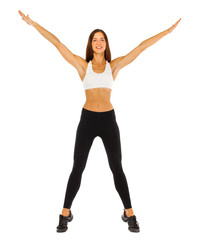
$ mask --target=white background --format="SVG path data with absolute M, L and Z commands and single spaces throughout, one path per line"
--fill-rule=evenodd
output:
M 0 19 L 1 25 L 0 117 L 0 156 L 1 160 L 0 171 L 1 196 L 0 202 L 1 239 L 76 239 L 80 238 L 93 239 L 111 238 L 136 239 L 197 239 L 197 177 L 198 116 L 197 111 L 198 95 L 197 52 L 197 12 L 196 1 L 176 1 L 172 0 L 160 1 L 131 1 L 127 0 L 117 1 L 59 1 L 23 0 L 2 2 Z M 67 183 L 73 164 L 73 157 L 76 129 L 80 119 L 81 110 L 85 102 L 85 94 L 81 80 L 75 68 L 66 61 L 52 44 L 47 40 L 33 27 L 24 22 L 17 11 L 20 10 L 53 34 L 74 53 L 84 58 L 89 34 L 96 28 L 102 28 L 108 36 L 112 59 L 125 55 L 143 41 L 170 27 L 181 17 L 179 25 L 169 34 L 147 49 L 131 63 L 120 71 L 115 81 L 111 97 L 121 135 L 122 157 L 123 168 L 128 182 L 133 209 L 140 226 L 140 233 L 132 233 L 128 231 L 128 224 L 123 222 L 121 218 L 124 207 L 114 185 L 113 178 L 102 141 L 99 137 L 94 140 L 82 178 L 81 186 L 71 208 L 74 218 L 68 225 L 69 229 L 66 233 L 55 233 L 62 207 Z

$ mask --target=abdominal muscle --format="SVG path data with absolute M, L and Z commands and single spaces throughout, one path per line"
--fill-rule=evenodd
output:
M 113 106 L 110 101 L 111 93 L 112 90 L 108 88 L 92 88 L 94 89 L 89 89 L 85 90 L 86 97 L 86 101 L 83 107 L 88 110 L 98 112 L 102 112 L 109 111 L 113 109 Z

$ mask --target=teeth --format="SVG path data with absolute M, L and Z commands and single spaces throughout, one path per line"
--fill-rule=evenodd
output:
M 95 47 L 98 48 L 103 48 L 101 47 Z

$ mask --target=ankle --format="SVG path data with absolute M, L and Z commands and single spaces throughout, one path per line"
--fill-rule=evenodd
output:
M 63 207 L 62 214 L 64 216 L 69 216 L 70 214 L 70 209 L 64 208 Z
M 135 216 L 134 215 L 134 213 L 132 208 L 128 209 L 125 209 L 125 213 L 127 217 Z

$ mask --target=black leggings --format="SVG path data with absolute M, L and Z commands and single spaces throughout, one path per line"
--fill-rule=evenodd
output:
M 126 178 L 122 168 L 121 158 L 122 159 L 121 151 L 120 134 L 116 119 L 115 113 L 114 109 L 104 112 L 96 112 L 92 111 L 82 108 L 81 116 L 80 121 L 77 128 L 75 144 L 74 151 L 74 159 L 73 168 L 69 178 L 65 195 L 65 198 L 63 207 L 70 209 L 73 201 L 80 187 L 82 174 L 85 168 L 90 148 L 93 142 L 94 138 L 98 136 L 102 139 L 107 155 L 110 168 L 113 174 L 115 187 L 120 196 L 123 203 L 125 209 L 132 208 L 128 186 Z

